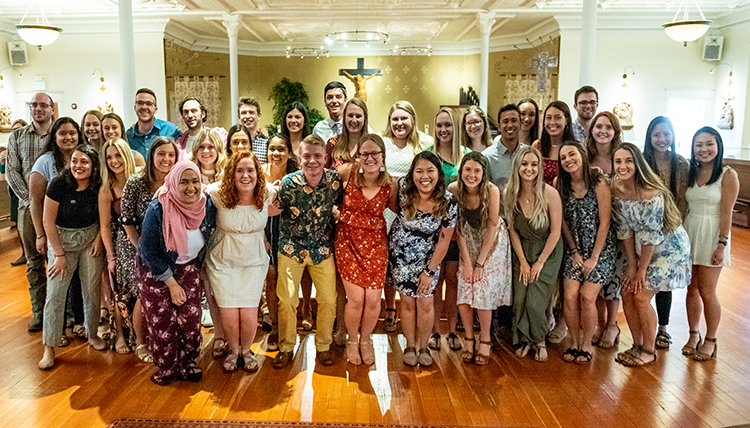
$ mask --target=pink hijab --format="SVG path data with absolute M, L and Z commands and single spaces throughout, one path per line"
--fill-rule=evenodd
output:
M 179 161 L 173 167 L 170 172 L 166 175 L 164 183 L 155 194 L 163 208 L 163 233 L 167 251 L 177 251 L 179 256 L 183 256 L 187 251 L 187 230 L 194 230 L 199 228 L 205 216 L 206 195 L 200 190 L 200 197 L 196 202 L 190 203 L 184 202 L 179 191 L 179 183 L 184 171 L 193 170 L 200 179 L 200 171 L 196 164 L 190 161 Z

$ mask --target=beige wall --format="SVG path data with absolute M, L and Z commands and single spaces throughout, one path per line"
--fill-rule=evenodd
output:
M 434 116 L 441 104 L 459 104 L 459 87 L 467 89 L 469 84 L 477 90 L 479 79 L 480 56 L 476 54 L 457 56 L 365 56 L 365 68 L 381 68 L 384 74 L 367 81 L 368 106 L 371 127 L 378 132 L 384 131 L 389 108 L 394 102 L 404 99 L 412 103 L 417 111 L 419 129 L 423 131 L 425 124 L 429 124 L 431 133 Z M 357 56 L 345 57 L 315 58 L 257 57 L 240 55 L 239 60 L 239 96 L 255 96 L 260 102 L 263 115 L 261 122 L 264 126 L 271 122 L 273 102 L 268 99 L 271 88 L 284 77 L 304 84 L 310 97 L 310 105 L 327 115 L 323 101 L 323 88 L 330 80 L 339 80 L 345 84 L 350 98 L 354 92 L 353 84 L 344 76 L 338 76 L 338 70 L 356 68 Z M 226 127 L 237 120 L 230 118 L 229 59 L 227 54 L 191 52 L 179 47 L 165 50 L 166 76 L 220 76 L 221 114 L 221 123 L 215 124 Z M 495 117 L 500 106 L 504 104 L 503 96 L 505 81 L 501 74 L 530 73 L 529 56 L 534 54 L 533 50 L 524 52 L 516 51 L 490 53 L 489 102 L 490 117 Z M 168 78 L 167 91 L 171 90 Z M 559 48 L 556 41 L 553 47 Z

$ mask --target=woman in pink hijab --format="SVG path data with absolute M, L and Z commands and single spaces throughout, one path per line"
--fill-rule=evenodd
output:
M 165 178 L 164 185 L 158 189 L 145 214 L 137 259 L 137 281 L 157 372 L 150 379 L 158 385 L 166 385 L 176 380 L 200 381 L 202 373 L 195 361 L 200 351 L 201 291 L 200 271 L 207 243 L 215 226 L 215 210 L 210 198 L 206 198 L 201 188 L 200 171 L 194 163 L 189 161 L 179 161 Z

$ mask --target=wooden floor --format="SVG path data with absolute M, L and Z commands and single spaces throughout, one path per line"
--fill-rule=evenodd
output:
M 263 353 L 261 341 L 257 343 L 262 369 L 256 374 L 226 374 L 205 348 L 199 360 L 205 374 L 201 383 L 178 382 L 168 387 L 155 386 L 149 379 L 154 367 L 138 362 L 134 356 L 95 351 L 80 340 L 58 351 L 57 366 L 48 372 L 36 367 L 42 353 L 41 335 L 26 332 L 30 311 L 24 268 L 9 265 L 20 253 L 14 230 L 0 230 L 0 387 L 0 427 L 102 427 L 118 418 L 185 418 L 242 420 L 286 420 L 435 425 L 545 427 L 719 427 L 750 423 L 750 245 L 750 231 L 733 229 L 732 266 L 723 272 L 719 293 L 724 309 L 719 338 L 719 359 L 701 364 L 683 357 L 679 350 L 687 338 L 684 291 L 675 292 L 670 330 L 675 343 L 669 351 L 658 351 L 658 363 L 647 368 L 629 369 L 612 361 L 618 349 L 596 350 L 590 367 L 564 363 L 560 357 L 567 344 L 549 345 L 550 361 L 543 363 L 513 357 L 511 348 L 495 353 L 486 367 L 462 364 L 459 353 L 448 350 L 445 340 L 433 366 L 427 369 L 411 368 L 402 364 L 403 337 L 378 331 L 374 338 L 378 357 L 374 367 L 346 365 L 343 349 L 336 349 L 337 363 L 329 368 L 315 365 L 313 335 L 301 336 L 292 366 L 276 371 L 270 364 L 274 353 Z M 632 342 L 625 327 L 619 349 L 627 349 Z M 206 330 L 204 343 L 210 343 L 212 333 Z M 625 326 L 624 316 L 620 314 L 620 326 Z

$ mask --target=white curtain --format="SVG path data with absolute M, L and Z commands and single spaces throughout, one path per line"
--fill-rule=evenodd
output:
M 523 99 L 529 98 L 535 100 L 541 109 L 542 109 L 552 101 L 554 101 L 554 90 L 551 80 L 548 76 L 544 81 L 546 90 L 544 93 L 538 93 L 539 84 L 537 75 L 527 74 L 521 75 L 509 75 L 506 80 L 504 100 L 504 104 L 512 103 L 516 103 Z
M 180 102 L 187 96 L 196 96 L 201 98 L 207 110 L 207 120 L 204 126 L 211 127 L 219 126 L 220 112 L 219 78 L 215 76 L 177 76 L 172 78 L 174 82 L 174 89 L 170 95 L 172 106 L 170 117 L 170 121 L 184 128 L 184 124 L 179 109 Z

